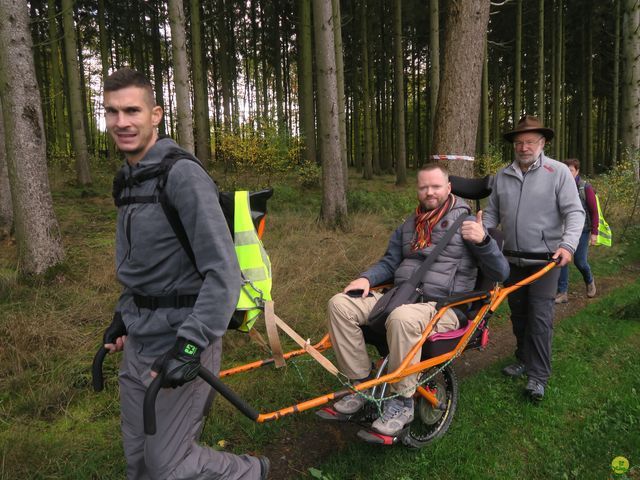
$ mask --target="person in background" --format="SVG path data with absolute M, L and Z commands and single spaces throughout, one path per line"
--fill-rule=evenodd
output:
M 588 260 L 589 245 L 595 245 L 597 241 L 599 220 L 595 192 L 591 184 L 584 181 L 580 176 L 580 160 L 573 158 L 564 162 L 568 167 L 575 179 L 578 190 L 581 203 L 586 213 L 584 225 L 577 248 L 574 255 L 574 263 L 582 275 L 584 281 L 586 286 L 586 297 L 593 298 L 596 294 L 596 287 L 593 275 Z M 555 301 L 556 304 L 568 303 L 569 270 L 569 266 L 567 265 L 562 267 L 558 283 L 558 289 Z

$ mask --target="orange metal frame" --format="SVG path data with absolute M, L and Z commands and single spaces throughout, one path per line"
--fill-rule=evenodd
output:
M 439 310 L 424 329 L 421 339 L 410 351 L 396 370 L 378 378 L 363 382 L 348 389 L 341 390 L 317 397 L 271 412 L 259 414 L 256 422 L 261 423 L 279 419 L 288 415 L 319 407 L 332 401 L 343 397 L 355 391 L 362 391 L 384 383 L 394 383 L 409 375 L 424 371 L 448 361 L 460 354 L 482 320 L 488 312 L 493 313 L 510 293 L 535 281 L 557 265 L 552 261 L 537 272 L 515 284 L 507 287 L 498 286 L 486 294 L 447 305 Z M 459 340 L 455 348 L 444 354 L 421 361 L 413 365 L 409 365 L 410 361 L 422 347 L 434 326 L 447 309 L 476 301 L 488 300 L 479 310 L 465 333 Z M 254 370 L 264 366 L 273 364 L 274 360 L 270 358 L 231 368 L 220 372 L 220 378 Z M 434 406 L 438 406 L 439 402 L 433 393 L 422 387 L 417 387 L 418 393 Z M 332 346 L 328 333 L 313 347 L 319 351 L 328 350 Z M 284 358 L 288 359 L 303 355 L 307 353 L 304 349 L 299 349 L 284 354 Z

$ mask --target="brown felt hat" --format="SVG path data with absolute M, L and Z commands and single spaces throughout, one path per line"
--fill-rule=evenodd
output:
M 513 139 L 517 134 L 531 132 L 538 132 L 544 136 L 547 141 L 553 140 L 554 134 L 554 130 L 544 127 L 537 117 L 528 115 L 524 115 L 519 121 L 515 129 L 512 131 L 507 132 L 503 134 L 504 139 L 509 142 L 513 142 Z

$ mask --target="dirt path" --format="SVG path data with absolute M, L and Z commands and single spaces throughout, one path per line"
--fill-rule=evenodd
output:
M 282 442 L 273 443 L 262 452 L 269 457 L 272 463 L 270 478 L 276 480 L 311 478 L 307 468 L 318 465 L 331 455 L 338 453 L 350 442 L 357 441 L 356 434 L 360 427 L 350 424 L 334 424 L 320 421 L 311 422 L 312 430 L 299 428 L 294 431 Z M 515 340 L 509 323 L 492 328 L 490 335 L 490 344 L 485 351 L 469 351 L 456 361 L 455 370 L 460 379 L 482 370 L 497 361 L 512 355 L 515 347 Z M 640 274 L 640 263 L 626 266 L 614 277 L 595 278 L 598 291 L 596 299 L 625 284 L 636 279 Z M 570 285 L 569 303 L 558 305 L 556 309 L 555 323 L 559 322 L 586 307 L 591 300 L 586 298 L 583 285 Z

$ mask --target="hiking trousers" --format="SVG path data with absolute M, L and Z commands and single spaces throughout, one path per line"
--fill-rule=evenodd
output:
M 253 457 L 222 452 L 197 444 L 204 424 L 204 417 L 212 403 L 214 392 L 209 385 L 199 378 L 175 389 L 162 388 L 157 396 L 156 407 L 157 434 L 145 435 L 143 425 L 143 397 L 151 381 L 150 368 L 156 357 L 138 355 L 136 342 L 129 337 L 126 342 L 119 376 L 123 445 L 127 463 L 127 480 L 164 480 L 191 479 L 259 480 L 261 473 L 259 460 Z M 216 374 L 220 370 L 221 341 L 218 337 L 201 355 L 201 364 Z
M 508 296 L 508 303 L 511 310 L 511 317 L 513 332 L 516 338 L 516 350 L 515 355 L 525 366 L 528 377 L 536 380 L 545 386 L 551 374 L 551 366 L 553 323 L 555 308 L 555 297 L 561 268 L 556 267 L 534 282 L 515 291 Z M 505 285 L 512 285 L 540 270 L 541 266 L 537 265 L 522 267 L 510 264 L 510 276 Z
M 328 326 L 333 347 L 340 370 L 351 380 L 359 380 L 367 377 L 371 371 L 371 361 L 368 354 L 361 326 L 367 324 L 369 315 L 375 304 L 382 294 L 373 291 L 371 296 L 364 298 L 354 298 L 340 292 L 330 299 L 328 306 Z M 395 309 L 386 320 L 386 334 L 389 351 L 389 373 L 398 368 L 413 346 L 420 340 L 423 330 L 436 313 L 435 302 L 403 305 Z M 413 374 L 405 377 L 396 383 L 390 384 L 391 391 L 405 397 L 411 397 L 415 392 L 418 374 Z M 431 333 L 441 333 L 459 328 L 459 320 L 453 309 L 448 309 L 435 326 Z M 419 350 L 408 365 L 418 363 L 421 354 Z

